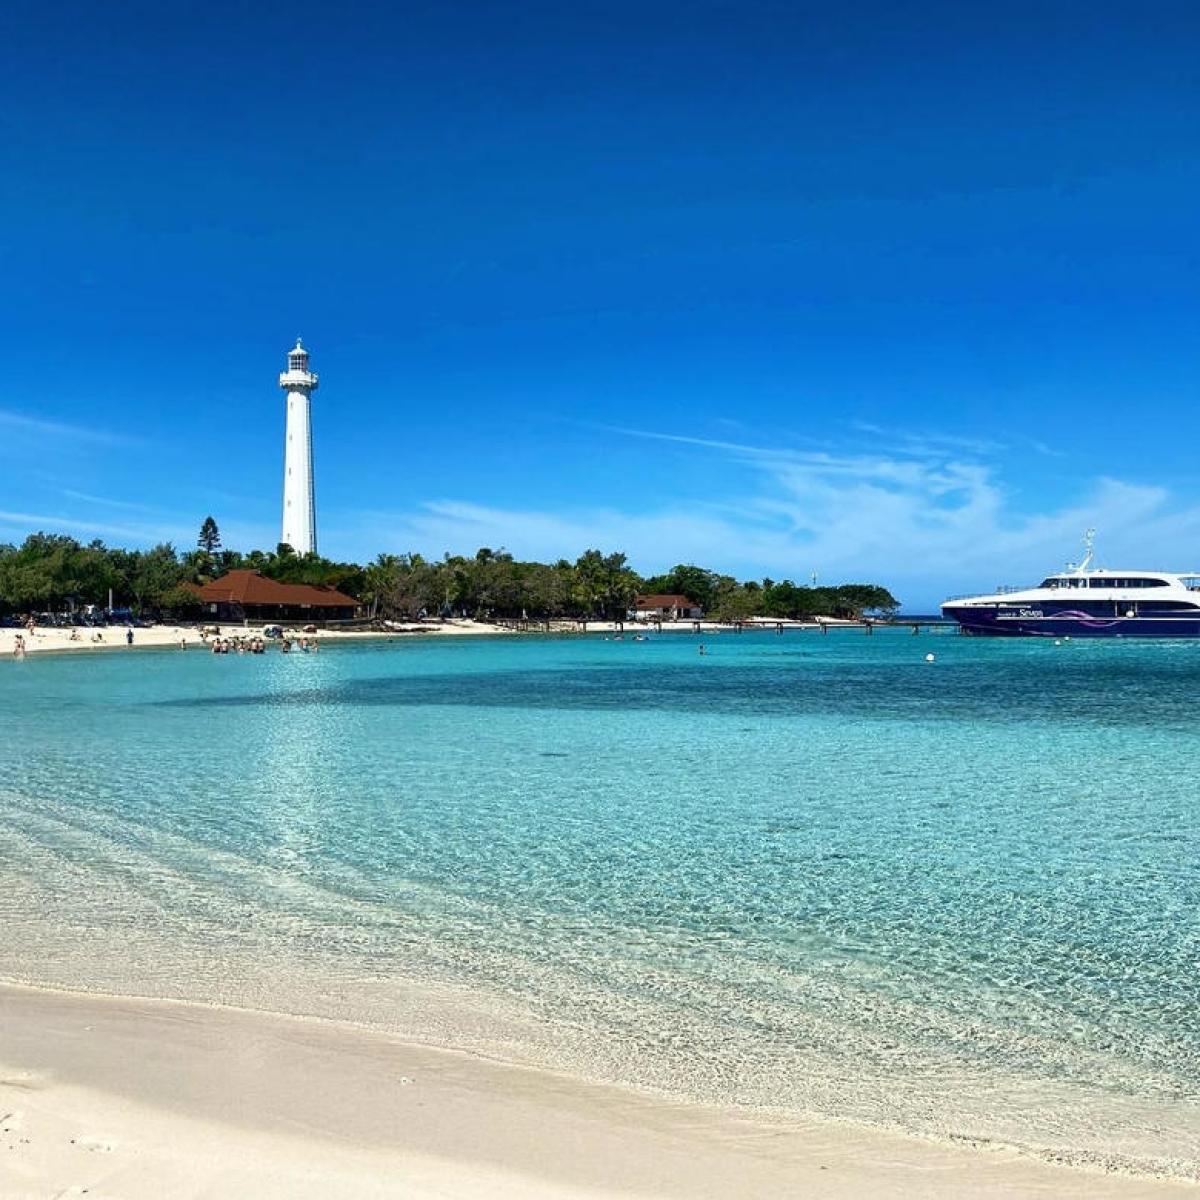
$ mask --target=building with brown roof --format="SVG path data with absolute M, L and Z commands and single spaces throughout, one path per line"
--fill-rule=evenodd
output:
M 358 606 L 354 599 L 330 587 L 277 582 L 254 570 L 239 568 L 203 585 L 189 585 L 201 603 L 207 615 L 223 621 L 285 621 L 306 623 L 345 620 L 355 617 Z
M 639 596 L 634 599 L 630 615 L 636 620 L 662 620 L 673 621 L 683 619 L 697 620 L 703 617 L 703 610 L 684 594 L 655 594 Z

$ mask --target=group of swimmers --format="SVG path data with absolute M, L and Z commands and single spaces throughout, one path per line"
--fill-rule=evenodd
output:
M 241 654 L 260 654 L 265 653 L 266 645 L 264 640 L 258 637 L 244 638 L 236 636 L 232 638 L 214 638 L 210 648 L 212 654 L 228 654 L 232 653 Z
M 258 636 L 248 637 L 235 636 L 231 637 L 216 637 L 211 641 L 210 652 L 214 654 L 265 654 L 267 647 L 266 639 Z M 291 639 L 284 637 L 279 640 L 280 653 L 290 653 L 294 648 L 303 653 L 315 652 L 318 647 L 317 639 L 303 637 L 294 643 Z

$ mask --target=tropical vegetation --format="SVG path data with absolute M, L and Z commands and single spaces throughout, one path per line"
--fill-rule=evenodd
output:
M 853 617 L 894 612 L 898 601 L 880 585 L 851 583 L 830 587 L 802 586 L 787 580 L 742 581 L 695 565 L 680 565 L 661 575 L 642 577 L 630 567 L 624 554 L 589 549 L 575 559 L 547 563 L 519 560 L 503 549 L 482 548 L 473 556 L 444 555 L 441 559 L 427 559 L 420 554 L 380 555 L 368 565 L 338 562 L 315 555 L 298 556 L 284 543 L 269 552 L 224 550 L 215 520 L 206 518 L 194 550 L 181 552 L 167 542 L 142 551 L 111 547 L 98 540 L 84 544 L 69 536 L 38 532 L 19 545 L 0 545 L 0 612 L 67 612 L 91 605 L 128 607 L 141 614 L 187 614 L 197 609 L 195 594 L 185 585 L 205 582 L 234 569 L 249 568 L 282 582 L 329 586 L 354 598 L 378 618 L 454 615 L 533 619 L 552 618 L 622 619 L 637 594 L 684 594 L 716 620 L 738 620 L 753 616 L 795 619 L 820 615 Z

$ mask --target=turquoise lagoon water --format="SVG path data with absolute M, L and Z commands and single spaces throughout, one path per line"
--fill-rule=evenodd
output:
M 644 644 L 573 638 L 419 640 L 331 647 L 311 656 L 215 657 L 197 650 L 52 657 L 0 664 L 0 975 L 29 982 L 230 1003 L 367 1022 L 426 1039 L 694 1099 L 779 1114 L 804 1113 L 1009 1145 L 1085 1164 L 1195 1176 L 1200 1162 L 1200 643 L 990 641 L 943 636 L 786 633 L 711 636 L 703 658 L 692 635 L 666 634 Z

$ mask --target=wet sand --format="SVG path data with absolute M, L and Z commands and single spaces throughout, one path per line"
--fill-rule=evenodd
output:
M 1089 1173 L 1035 1161 L 1010 1151 L 942 1145 L 834 1123 L 758 1121 L 413 1043 L 358 1027 L 176 1002 L 74 994 L 5 985 L 0 990 L 0 1190 L 4 1197 L 83 1197 L 134 1200 L 245 1195 L 263 1200 L 390 1197 L 597 1198 L 903 1197 L 1163 1198 L 1198 1194 L 1194 1185 Z

